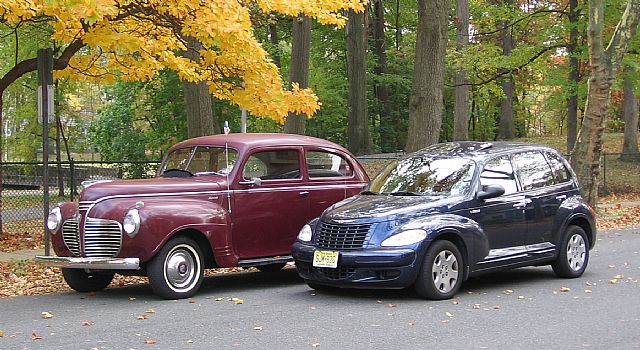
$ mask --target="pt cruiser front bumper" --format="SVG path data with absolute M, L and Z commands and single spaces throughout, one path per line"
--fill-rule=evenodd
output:
M 72 257 L 44 256 L 35 256 L 35 262 L 49 266 L 65 268 L 87 269 L 96 270 L 140 270 L 140 262 L 139 258 L 94 258 Z

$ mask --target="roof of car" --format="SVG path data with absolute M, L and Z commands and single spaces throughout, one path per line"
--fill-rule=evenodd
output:
M 455 142 L 441 143 L 429 146 L 416 152 L 415 155 L 424 155 L 450 157 L 461 157 L 478 159 L 479 158 L 485 158 L 495 154 L 511 151 L 542 150 L 555 151 L 548 147 L 540 145 L 534 144 L 516 142 L 500 141 L 483 142 L 475 141 L 457 141 Z
M 341 150 L 347 152 L 343 147 L 332 142 L 318 138 L 303 135 L 276 133 L 233 133 L 229 134 L 221 134 L 199 137 L 186 140 L 175 144 L 170 150 L 192 146 L 199 145 L 223 146 L 227 145 L 232 148 L 235 148 L 239 150 L 248 149 L 258 146 L 274 147 L 277 146 L 312 146 L 336 148 Z

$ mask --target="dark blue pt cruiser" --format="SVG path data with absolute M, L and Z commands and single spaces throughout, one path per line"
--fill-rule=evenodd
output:
M 555 150 L 537 145 L 497 142 L 454 142 L 434 145 L 393 162 L 377 175 L 362 193 L 333 205 L 319 217 L 303 227 L 292 250 L 298 272 L 310 287 L 317 289 L 332 287 L 355 288 L 403 288 L 413 285 L 418 295 L 428 299 L 448 299 L 455 295 L 464 280 L 474 275 L 499 269 L 550 264 L 557 276 L 568 278 L 580 277 L 585 270 L 589 259 L 589 253 L 596 241 L 595 213 L 581 196 L 577 179 L 566 160 Z

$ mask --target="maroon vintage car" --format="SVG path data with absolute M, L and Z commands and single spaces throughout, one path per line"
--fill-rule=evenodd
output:
M 97 291 L 107 287 L 115 274 L 146 274 L 155 293 L 164 298 L 184 298 L 193 295 L 202 283 L 204 268 L 227 267 L 256 267 L 262 271 L 278 270 L 291 260 L 290 249 L 301 227 L 332 204 L 360 192 L 369 179 L 357 160 L 345 149 L 329 141 L 311 137 L 283 134 L 232 134 L 194 138 L 177 144 L 169 150 L 155 178 L 142 180 L 106 181 L 87 184 L 80 197 L 80 202 L 64 203 L 52 210 L 47 224 L 52 236 L 52 243 L 57 256 L 39 256 L 35 259 L 42 264 L 61 267 L 66 282 L 74 289 L 81 292 Z

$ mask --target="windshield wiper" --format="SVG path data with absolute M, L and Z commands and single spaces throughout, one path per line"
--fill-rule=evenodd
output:
M 367 190 L 365 191 L 360 192 L 360 195 L 379 195 L 380 193 L 372 191 Z
M 403 191 L 396 191 L 398 192 L 393 192 L 389 193 L 389 195 L 396 196 L 420 196 L 421 194 L 415 192 Z

